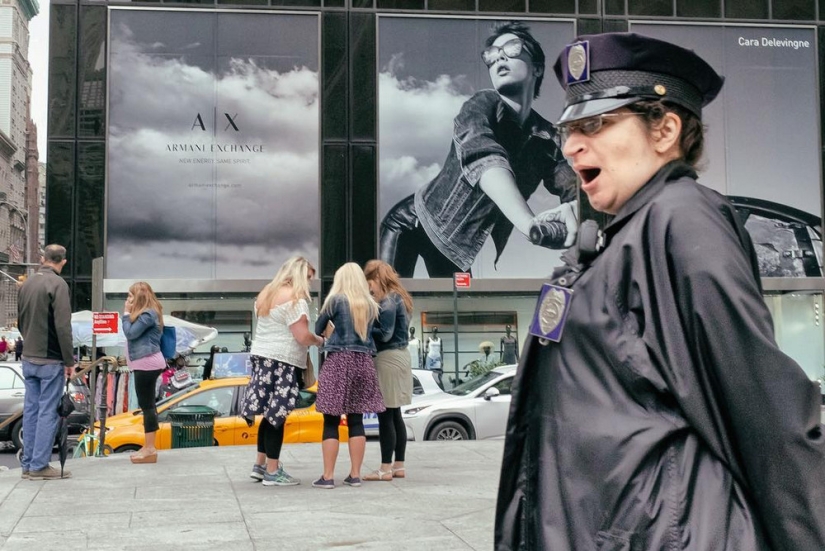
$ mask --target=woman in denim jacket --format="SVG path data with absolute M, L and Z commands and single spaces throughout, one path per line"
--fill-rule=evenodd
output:
M 150 285 L 145 282 L 137 282 L 130 287 L 124 309 L 122 320 L 123 332 L 127 339 L 128 363 L 133 375 L 138 404 L 143 413 L 145 440 L 144 446 L 137 452 L 131 456 L 132 463 L 157 463 L 157 451 L 155 445 L 158 422 L 155 399 L 157 379 L 166 367 L 166 362 L 160 350 L 160 343 L 163 325 L 162 318 L 162 308 Z
M 364 456 L 366 439 L 363 424 L 363 414 L 367 412 L 383 412 L 385 408 L 379 387 L 373 360 L 375 348 L 371 335 L 373 323 L 378 315 L 378 306 L 371 296 L 367 282 L 360 267 L 354 263 L 347 263 L 336 271 L 330 293 L 325 301 L 315 327 L 315 333 L 328 335 L 323 349 L 329 353 L 320 373 L 316 409 L 325 415 L 322 446 L 324 467 L 324 474 L 312 484 L 315 488 L 334 489 L 334 469 L 339 449 L 338 430 L 341 415 L 346 414 L 349 430 L 350 474 L 344 479 L 344 485 L 361 486 L 360 471 Z
M 372 295 L 380 304 L 379 320 L 373 326 L 372 335 L 375 340 L 377 352 L 375 363 L 380 387 L 386 409 L 383 413 L 378 413 L 381 464 L 378 469 L 364 476 L 365 481 L 387 481 L 405 477 L 404 461 L 407 437 L 406 429 L 401 413 L 401 407 L 411 404 L 413 386 L 410 356 L 407 349 L 408 345 L 409 316 L 412 312 L 413 304 L 411 296 L 401 285 L 397 272 L 384 261 L 372 260 L 365 265 L 364 272 Z
M 560 140 L 554 127 L 532 108 L 533 100 L 538 97 L 544 74 L 545 55 L 540 44 L 521 22 L 496 25 L 482 53 L 494 89 L 481 90 L 467 100 L 454 120 L 454 130 L 450 150 L 438 175 L 411 195 L 398 203 L 385 215 L 380 228 L 380 256 L 403 277 L 413 277 L 417 260 L 421 257 L 431 278 L 452 277 L 455 272 L 468 272 L 489 236 L 495 245 L 497 263 L 515 227 L 534 244 L 554 249 L 564 248 L 573 244 L 577 228 L 576 176 L 561 153 Z M 562 203 L 553 209 L 535 215 L 527 202 L 541 184 Z M 567 233 L 552 230 L 554 223 L 563 223 Z

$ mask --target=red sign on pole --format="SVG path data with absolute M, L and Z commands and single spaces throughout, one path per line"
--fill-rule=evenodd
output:
M 456 288 L 465 288 L 469 289 L 471 285 L 471 273 L 464 273 L 458 272 L 454 274 L 454 284 Z
M 97 335 L 102 334 L 115 334 L 118 332 L 119 314 L 116 312 L 93 312 L 93 334 Z

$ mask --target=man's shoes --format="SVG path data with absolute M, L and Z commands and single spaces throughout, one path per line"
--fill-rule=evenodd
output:
M 361 479 L 358 477 L 347 476 L 344 480 L 343 483 L 346 485 L 353 487 L 360 487 L 361 485 Z
M 312 483 L 312 486 L 316 488 L 327 489 L 334 489 L 335 487 L 334 479 L 328 479 L 330 480 L 325 479 L 322 474 L 320 478 Z
M 292 486 L 300 484 L 300 479 L 293 477 L 284 471 L 283 466 L 280 464 L 278 470 L 274 473 L 265 472 L 262 482 L 262 485 L 267 486 Z
M 262 481 L 266 472 L 264 465 L 254 464 L 252 470 L 249 477 L 258 481 Z
M 21 478 L 24 479 L 29 479 L 29 471 L 27 470 L 22 470 L 21 474 Z
M 47 465 L 46 467 L 37 471 L 28 471 L 28 480 L 54 480 L 64 478 L 69 478 L 72 476 L 71 471 L 64 469 L 62 475 L 60 470 Z

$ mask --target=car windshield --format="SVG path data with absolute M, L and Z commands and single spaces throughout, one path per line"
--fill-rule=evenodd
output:
M 501 373 L 491 371 L 469 380 L 455 387 L 447 392 L 450 394 L 460 396 L 464 396 L 474 391 L 501 376 Z

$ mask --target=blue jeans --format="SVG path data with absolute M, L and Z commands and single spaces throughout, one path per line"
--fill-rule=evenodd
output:
M 23 452 L 21 464 L 23 471 L 38 471 L 48 466 L 55 440 L 55 436 L 58 420 L 58 403 L 65 384 L 65 369 L 62 363 L 43 365 L 37 365 L 23 360 L 22 364 L 26 393 L 25 391 L 23 422 Z

